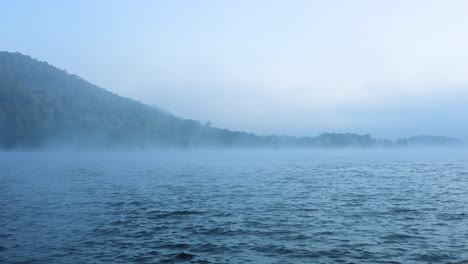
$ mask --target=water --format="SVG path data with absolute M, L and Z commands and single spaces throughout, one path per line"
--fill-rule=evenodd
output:
M 446 156 L 450 151 L 433 155 L 423 152 L 406 153 L 390 151 L 301 151 L 222 151 L 188 152 L 171 151 L 167 152 L 59 153 L 0 153 L 0 263 L 162 263 L 166 262 L 217 263 L 468 263 L 468 162 L 464 154 Z

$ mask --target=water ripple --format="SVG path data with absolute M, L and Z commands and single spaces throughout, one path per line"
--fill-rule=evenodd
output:
M 468 199 L 468 161 L 447 161 L 329 160 L 316 161 L 310 158 L 253 160 L 210 157 L 205 160 L 198 157 L 175 161 L 174 156 L 140 157 L 136 159 L 130 154 L 123 153 L 112 158 L 101 156 L 79 156 L 74 162 L 31 154 L 29 166 L 20 166 L 19 155 L 3 156 L 0 173 L 0 263 L 7 263 L 461 263 L 468 263 L 468 208 L 465 203 Z

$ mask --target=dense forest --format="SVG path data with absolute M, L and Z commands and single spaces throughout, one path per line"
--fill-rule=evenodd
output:
M 209 123 L 203 124 L 197 121 L 181 118 L 160 109 L 115 94 L 96 86 L 77 76 L 40 61 L 19 53 L 0 52 L 0 147 L 5 149 L 20 148 L 37 148 L 45 146 L 67 146 L 83 148 L 118 147 L 146 148 L 163 147 L 187 148 L 192 147 L 266 147 L 271 148 L 294 147 L 359 147 L 364 148 L 378 146 L 405 146 L 422 143 L 427 144 L 434 142 L 441 145 L 459 145 L 460 141 L 452 138 L 427 136 L 404 139 L 394 142 L 374 138 L 368 135 L 325 133 L 315 137 L 264 136 L 212 127 Z

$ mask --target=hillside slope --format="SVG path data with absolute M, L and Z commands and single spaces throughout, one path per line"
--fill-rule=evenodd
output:
M 129 99 L 121 97 L 90 83 L 75 75 L 70 74 L 46 63 L 18 53 L 0 52 L 0 146 L 4 148 L 24 147 L 28 148 L 44 146 L 49 144 L 72 145 L 83 147 L 98 147 L 121 146 L 144 147 L 150 146 L 185 147 L 202 145 L 207 146 L 257 146 L 265 143 L 262 138 L 253 134 L 226 130 L 203 125 L 196 121 L 180 118 L 154 107 Z
M 356 147 L 391 146 L 396 145 L 388 140 L 378 140 L 368 135 L 324 133 L 316 137 L 262 136 L 244 132 L 236 132 L 204 125 L 197 121 L 181 118 L 151 106 L 115 94 L 96 86 L 77 76 L 40 61 L 19 53 L 0 52 L 0 148 L 36 148 L 53 145 L 78 147 L 82 148 L 125 147 L 139 148 L 154 147 L 267 147 L 271 148 L 284 147 Z

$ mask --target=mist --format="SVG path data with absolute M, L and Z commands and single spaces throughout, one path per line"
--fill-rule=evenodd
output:
M 14 0 L 0 4 L 0 263 L 359 263 L 468 263 L 468 159 L 468 0 L 353 0 L 243 0 L 227 1 L 79 0 Z

